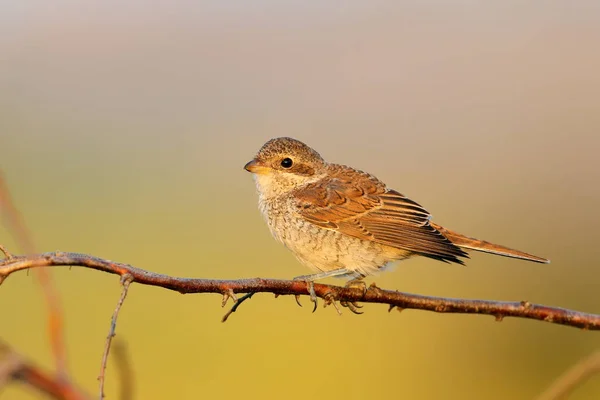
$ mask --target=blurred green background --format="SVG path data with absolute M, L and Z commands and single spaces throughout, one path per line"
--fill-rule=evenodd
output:
M 431 295 L 504 300 L 523 300 L 599 313 L 600 142 L 600 2 L 565 2 L 479 1 L 329 2 L 272 1 L 236 2 L 6 1 L 0 2 L 0 166 L 40 250 L 84 252 L 176 276 L 223 278 L 258 277 L 290 278 L 307 272 L 291 254 L 272 239 L 259 213 L 253 180 L 242 167 L 268 138 L 287 135 L 307 142 L 327 159 L 367 170 L 432 211 L 436 222 L 461 232 L 553 259 L 549 266 L 474 253 L 466 268 L 415 258 L 374 279 L 380 287 Z M 135 372 L 136 399 L 257 398 L 292 398 L 366 399 L 380 396 L 416 399 L 531 399 L 576 361 L 600 348 L 599 334 L 534 321 L 418 312 L 388 313 L 385 306 L 367 305 L 361 317 L 347 311 L 339 318 L 331 307 L 311 314 L 310 307 L 298 308 L 292 298 L 257 295 L 222 325 L 219 295 L 182 295 L 157 288 L 133 285 L 120 317 L 116 336 L 126 342 Z M 70 368 L 75 381 L 94 394 L 104 341 L 120 290 L 117 276 L 77 268 L 52 270 L 65 307 Z M 53 363 L 45 332 L 45 306 L 33 274 L 17 273 L 2 285 L 0 337 L 31 359 L 51 369 Z M 596 377 L 577 389 L 572 399 L 599 399 L 600 379 Z M 14 384 L 0 394 L 1 399 L 36 399 L 42 397 Z M 109 361 L 107 399 L 116 398 L 119 386 L 117 370 Z M 18 252 L 10 231 L 0 227 L 0 243 Z

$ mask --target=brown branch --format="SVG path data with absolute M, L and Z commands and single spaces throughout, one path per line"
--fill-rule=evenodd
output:
M 101 364 L 100 376 L 98 376 L 99 384 L 99 400 L 105 399 L 104 393 L 105 373 L 112 340 L 116 333 L 116 325 L 118 316 L 128 292 L 129 286 L 133 280 L 132 276 L 128 274 L 121 275 L 121 282 L 123 286 L 122 292 L 111 319 L 111 326 L 107 338 Z
M 593 375 L 600 372 L 600 351 L 599 351 L 581 360 L 569 369 L 552 384 L 537 400 L 557 400 L 564 399 L 578 386 Z
M 481 314 L 494 316 L 498 321 L 506 317 L 515 317 L 532 319 L 590 330 L 600 330 L 600 315 L 535 304 L 526 301 L 516 302 L 505 302 L 484 300 L 458 299 L 426 296 L 379 289 L 372 284 L 365 293 L 361 288 L 348 288 L 322 284 L 315 284 L 314 289 L 317 296 L 324 299 L 345 302 L 359 302 L 385 304 L 402 309 L 415 309 L 446 313 Z M 11 274 L 17 271 L 43 267 L 66 266 L 78 266 L 93 269 L 123 276 L 129 274 L 136 283 L 160 287 L 182 293 L 217 293 L 223 295 L 232 293 L 248 293 L 269 292 L 278 295 L 308 295 L 307 282 L 257 278 L 234 280 L 224 280 L 179 278 L 147 271 L 127 264 L 119 263 L 84 254 L 55 252 L 26 256 L 15 256 L 0 262 L 0 283 Z
M 46 269 L 39 269 L 35 275 L 39 282 L 44 296 L 46 305 L 48 309 L 47 326 L 50 342 L 55 361 L 56 370 L 60 377 L 65 380 L 68 378 L 66 350 L 64 339 L 64 325 L 63 314 L 58 293 L 52 282 L 51 275 Z M 16 206 L 15 206 L 2 174 L 0 170 L 0 211 L 6 225 L 12 232 L 15 238 L 16 243 L 25 253 L 30 254 L 35 252 L 35 248 L 31 233 L 28 229 L 24 219 Z M 9 256 L 4 249 L 0 249 L 5 255 Z
M 7 345 L 7 344 L 0 342 L 0 383 L 0 387 L 9 382 L 17 381 L 36 389 L 54 399 L 59 400 L 77 400 L 86 399 L 87 396 L 60 377 L 51 375 L 41 369 L 37 366 L 26 360 Z

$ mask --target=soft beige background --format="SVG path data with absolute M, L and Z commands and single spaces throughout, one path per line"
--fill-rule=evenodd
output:
M 467 267 L 414 259 L 375 279 L 380 287 L 433 295 L 537 302 L 599 313 L 600 130 L 600 2 L 479 1 L 332 2 L 267 1 L 231 2 L 10 1 L 0 3 L 0 165 L 40 249 L 85 252 L 171 275 L 215 278 L 260 277 L 290 278 L 306 272 L 285 249 L 272 240 L 258 212 L 252 178 L 241 168 L 267 139 L 288 134 L 305 141 L 330 160 L 368 170 L 430 209 L 437 221 L 456 230 L 551 258 L 548 266 L 474 253 Z M 292 299 L 258 294 L 224 325 L 219 295 L 182 295 L 156 288 L 133 285 L 118 324 L 117 337 L 126 341 L 135 370 L 136 399 L 256 398 L 329 399 L 401 398 L 412 399 L 531 399 L 577 360 L 600 348 L 600 334 L 535 321 L 508 319 L 498 324 L 492 317 L 449 315 L 412 311 L 388 314 L 384 306 L 367 305 L 363 316 L 297 307 Z M 70 370 L 78 383 L 95 394 L 103 343 L 120 290 L 117 277 L 88 270 L 53 270 L 65 307 Z M 39 288 L 32 274 L 18 273 L 0 287 L 0 337 L 40 364 L 52 367 Z M 600 398 L 598 376 L 576 390 L 573 400 Z M 0 393 L 0 399 L 38 399 L 31 391 L 14 385 Z M 116 398 L 119 383 L 114 363 L 109 363 L 107 399 Z M 17 250 L 8 230 L 0 228 L 0 243 Z

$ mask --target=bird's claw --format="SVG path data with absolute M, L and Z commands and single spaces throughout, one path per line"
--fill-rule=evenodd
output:
M 337 312 L 341 317 L 342 313 L 337 304 L 336 305 L 336 300 L 334 294 L 330 292 L 328 292 L 324 297 L 325 302 L 324 303 L 324 307 L 325 307 L 331 304 L 333 305 Z
M 365 313 L 361 311 L 358 310 L 363 307 L 363 306 L 359 304 L 356 302 L 340 301 L 340 304 L 344 307 L 348 308 L 349 310 L 355 314 L 359 315 Z
M 363 293 L 363 298 L 367 293 L 368 289 L 366 283 L 360 278 L 355 278 L 345 283 L 345 288 L 358 288 L 362 289 Z M 363 312 L 358 309 L 364 307 L 356 302 L 343 301 L 339 303 L 348 309 L 355 314 L 363 314 Z
M 336 299 L 333 293 L 329 292 L 324 297 L 325 301 L 324 306 L 325 307 L 329 305 L 333 305 L 337 312 L 341 317 L 342 313 L 336 302 Z M 339 301 L 340 305 L 347 308 L 355 314 L 362 314 L 364 313 L 358 310 L 363 307 L 355 302 Z
M 297 277 L 292 280 L 300 281 L 304 281 L 305 282 L 307 286 L 307 290 L 310 297 L 311 303 L 312 301 L 314 305 L 312 313 L 313 311 L 313 314 L 316 310 L 318 305 L 318 300 L 314 287 L 314 283 L 312 280 L 308 279 L 307 280 L 305 276 L 300 276 L 302 277 Z M 302 306 L 299 299 L 301 295 L 295 295 L 295 299 L 297 304 L 301 307 L 303 307 Z

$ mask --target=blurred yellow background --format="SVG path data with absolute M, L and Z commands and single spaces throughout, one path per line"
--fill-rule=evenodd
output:
M 430 295 L 501 300 L 522 300 L 600 313 L 599 240 L 600 210 L 600 2 L 498 2 L 309 2 L 289 1 L 220 2 L 10 1 L 0 3 L 0 166 L 40 250 L 84 252 L 176 276 L 223 278 L 258 277 L 290 278 L 307 272 L 269 233 L 259 214 L 253 180 L 242 167 L 268 138 L 291 135 L 316 148 L 326 159 L 369 171 L 432 211 L 436 222 L 460 232 L 551 258 L 548 266 L 474 253 L 466 268 L 425 259 L 413 259 L 374 279 L 380 287 Z M 120 317 L 116 337 L 126 341 L 135 372 L 136 399 L 281 398 L 529 399 L 540 393 L 569 366 L 600 347 L 600 334 L 534 321 L 509 318 L 498 324 L 492 317 L 436 314 L 414 311 L 388 314 L 385 306 L 367 305 L 361 317 L 347 311 L 339 318 L 331 307 L 311 314 L 307 298 L 300 309 L 291 297 L 255 296 L 223 325 L 220 295 L 182 295 L 157 288 L 133 285 Z M 52 270 L 65 307 L 70 370 L 77 383 L 93 394 L 110 318 L 120 292 L 118 277 L 89 270 L 64 268 Z M 33 274 L 17 273 L 0 286 L 0 337 L 31 359 L 50 369 L 53 364 L 45 332 L 45 306 Z M 14 384 L 0 393 L 0 399 L 37 399 L 43 397 Z M 600 398 L 599 376 L 577 389 L 572 399 Z M 107 399 L 117 398 L 119 384 L 116 366 L 108 361 Z M 1 227 L 0 242 L 18 253 L 10 231 Z

